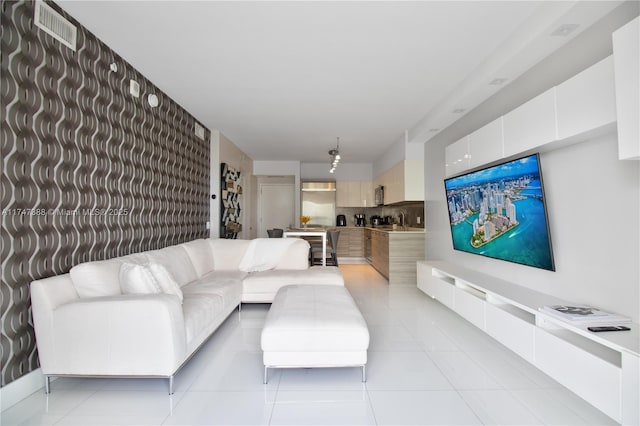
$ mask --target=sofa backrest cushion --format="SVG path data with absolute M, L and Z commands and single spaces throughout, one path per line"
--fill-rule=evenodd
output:
M 121 294 L 120 275 L 120 269 L 123 262 L 142 264 L 148 260 L 143 253 L 136 253 L 122 257 L 99 261 L 86 262 L 75 266 L 70 270 L 70 276 L 72 283 L 80 298 L 111 296 Z
M 120 271 L 120 280 L 122 293 L 127 294 L 154 294 L 163 293 L 177 296 L 182 304 L 183 301 L 183 294 L 180 287 L 171 274 L 164 265 L 158 263 L 138 264 L 123 262 Z
M 182 286 L 198 278 L 196 271 L 186 250 L 180 245 L 172 246 L 161 249 L 148 252 L 146 254 L 149 263 L 157 263 L 165 266 L 177 283 Z
M 146 266 L 132 263 L 122 263 L 120 271 L 120 280 L 122 293 L 127 294 L 156 294 L 162 292 L 156 280 L 150 270 Z
M 154 263 L 146 264 L 146 268 L 150 271 L 154 278 L 158 286 L 162 292 L 167 294 L 174 295 L 178 297 L 181 303 L 183 302 L 183 293 L 179 285 L 171 274 L 164 265 Z
M 212 250 L 213 258 L 214 270 L 218 271 L 225 270 L 239 270 L 239 265 L 250 244 L 250 240 L 234 239 L 211 239 L 208 240 Z
M 79 297 L 84 298 L 110 296 L 121 294 L 119 275 L 120 273 L 121 261 L 118 259 L 109 259 L 111 260 L 86 262 L 75 266 L 70 270 L 70 277 Z
M 208 240 L 206 239 L 198 239 L 182 244 L 182 247 L 185 249 L 191 260 L 198 277 L 201 277 L 214 270 L 214 262 L 212 250 Z
M 274 269 L 279 270 L 285 269 L 286 270 L 305 270 L 309 268 L 309 253 L 310 245 L 306 240 L 299 238 L 292 238 L 295 242 L 290 246 Z

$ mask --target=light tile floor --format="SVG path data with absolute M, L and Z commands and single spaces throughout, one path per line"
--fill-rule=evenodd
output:
M 241 313 L 234 312 L 175 378 L 176 394 L 167 395 L 167 381 L 154 379 L 57 379 L 52 384 L 52 392 L 48 397 L 41 390 L 2 413 L 0 424 L 5 425 L 275 425 L 449 425 L 500 424 L 599 425 L 616 423 L 473 326 L 414 287 L 390 287 L 385 279 L 368 265 L 342 265 L 342 269 L 349 289 L 369 325 L 371 340 L 367 369 L 368 381 L 362 384 L 359 368 L 271 370 L 269 384 L 262 384 L 263 370 L 259 343 L 260 333 L 269 305 L 244 305 Z

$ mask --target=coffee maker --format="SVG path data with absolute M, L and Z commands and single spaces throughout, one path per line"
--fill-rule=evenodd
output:
M 354 215 L 355 221 L 355 226 L 366 226 L 366 219 L 365 214 L 356 214 Z
M 341 227 L 346 226 L 346 219 L 345 215 L 341 214 L 339 215 L 337 215 L 336 222 L 336 226 L 337 226 Z

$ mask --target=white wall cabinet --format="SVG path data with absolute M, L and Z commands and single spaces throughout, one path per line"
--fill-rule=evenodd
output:
M 504 155 L 507 157 L 525 152 L 552 142 L 557 139 L 555 93 L 555 88 L 552 88 L 503 116 L 504 140 Z
M 449 145 L 445 149 L 445 176 L 453 176 L 470 168 L 469 157 L 469 136 L 465 136 L 465 137 Z
M 609 126 L 614 129 L 616 121 L 616 98 L 615 91 L 613 58 L 610 56 L 556 87 L 556 100 L 558 131 L 558 140 L 567 139 L 579 135 L 584 139 L 590 133 Z
M 623 424 L 636 425 L 640 422 L 638 403 L 640 383 L 640 324 L 631 324 L 631 331 L 615 333 L 593 333 L 586 330 L 586 326 L 577 326 L 555 318 L 538 309 L 544 305 L 569 304 L 567 302 L 503 280 L 441 261 L 417 261 L 417 278 L 418 288 L 454 311 L 546 373 L 613 419 Z
M 474 168 L 491 162 L 504 157 L 504 146 L 503 123 L 503 118 L 501 117 L 473 132 L 469 137 L 469 168 Z
M 362 207 L 376 207 L 374 196 L 373 185 L 372 181 L 362 181 L 360 187 L 360 200 L 362 204 Z
M 336 203 L 337 207 L 374 207 L 375 203 L 373 197 L 372 181 L 336 181 Z
M 410 201 L 424 201 L 424 160 L 405 160 L 398 163 L 383 174 L 375 179 L 371 188 L 381 185 L 384 187 L 384 205 Z
M 640 159 L 640 61 L 640 18 L 636 18 L 613 33 L 613 47 L 616 103 L 617 111 L 617 120 L 619 151 L 619 159 Z
M 627 36 L 626 31 L 632 33 L 635 29 L 624 27 L 616 32 L 620 54 L 603 60 L 557 86 L 552 88 L 445 148 L 445 175 L 448 177 L 506 158 L 549 149 L 585 140 L 597 134 L 613 130 L 617 121 L 620 138 L 620 158 L 640 158 L 640 140 L 638 134 L 638 92 L 638 75 L 640 75 L 638 53 L 638 31 L 636 22 L 635 34 Z M 635 38 L 635 47 L 627 47 L 632 44 L 627 38 Z

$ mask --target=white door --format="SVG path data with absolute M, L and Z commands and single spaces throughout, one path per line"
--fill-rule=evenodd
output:
M 259 213 L 258 238 L 267 238 L 267 229 L 278 228 L 285 229 L 291 226 L 295 226 L 296 221 L 294 220 L 295 208 L 294 184 L 265 184 L 260 184 L 259 199 Z

